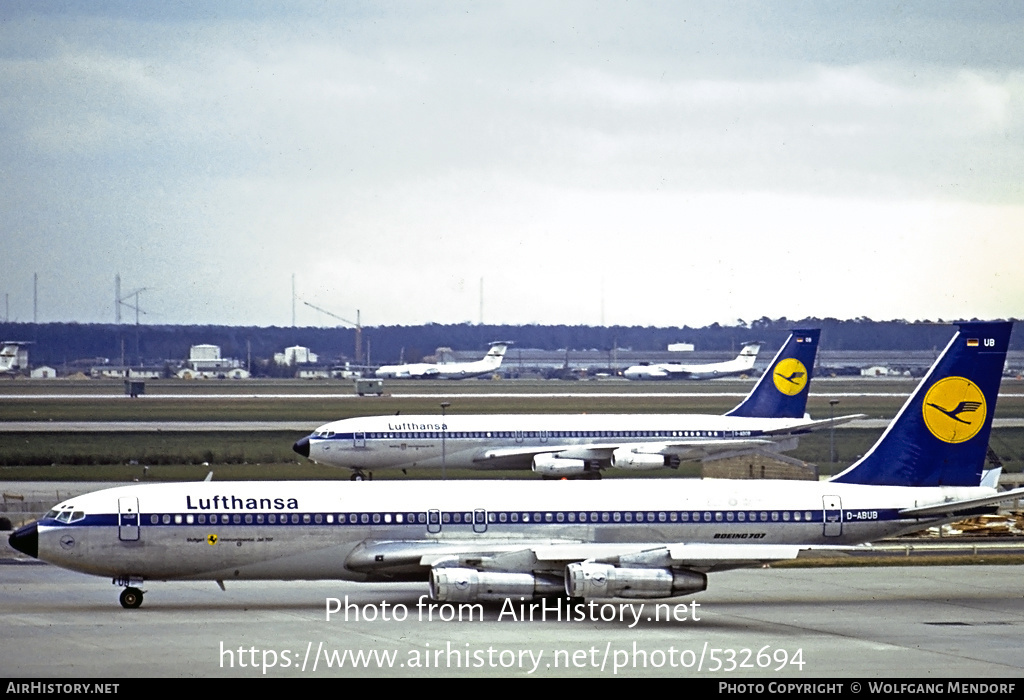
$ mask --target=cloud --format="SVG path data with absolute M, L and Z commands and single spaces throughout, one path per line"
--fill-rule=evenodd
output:
M 1021 315 L 1011 256 L 1022 229 L 1022 14 L 1012 6 L 927 3 L 880 7 L 794 3 L 646 3 L 634 5 L 472 3 L 336 4 L 163 3 L 157 8 L 116 2 L 61 5 L 6 3 L 0 24 L 0 219 L 8 254 L 0 262 L 0 278 L 11 280 L 12 313 L 25 317 L 24 278 L 39 269 L 45 279 L 74 280 L 47 291 L 44 320 L 109 320 L 112 277 L 157 290 L 145 299 L 154 322 L 276 324 L 290 322 L 290 275 L 297 274 L 304 297 L 343 316 L 361 308 L 367 323 L 449 322 L 476 318 L 483 277 L 488 321 L 677 324 L 787 315 L 908 317 L 972 315 L 971 304 L 997 315 Z M 931 284 L 937 269 L 949 277 L 965 259 L 974 267 L 955 288 Z M 984 221 L 986 245 L 961 252 L 959 242 L 977 234 Z M 872 285 L 857 285 L 872 270 Z

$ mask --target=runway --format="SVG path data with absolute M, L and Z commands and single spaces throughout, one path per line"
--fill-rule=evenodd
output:
M 97 677 L 357 677 L 405 676 L 464 677 L 664 676 L 723 680 L 924 678 L 984 681 L 1022 676 L 1024 664 L 1019 645 L 1024 633 L 1024 566 L 894 567 L 830 569 L 752 569 L 712 574 L 708 591 L 692 598 L 640 602 L 618 601 L 570 615 L 534 610 L 533 621 L 520 619 L 519 601 L 486 607 L 481 619 L 466 609 L 460 622 L 454 611 L 419 607 L 426 584 L 359 584 L 336 582 L 237 582 L 222 591 L 213 583 L 149 582 L 144 606 L 126 611 L 117 604 L 117 589 L 107 581 L 40 564 L 8 564 L 0 567 L 0 615 L 7 644 L 0 661 L 5 676 L 28 678 Z M 326 619 L 327 600 L 336 598 L 339 612 Z

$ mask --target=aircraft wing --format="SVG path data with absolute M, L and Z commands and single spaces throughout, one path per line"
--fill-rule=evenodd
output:
M 823 428 L 827 428 L 831 425 L 836 426 L 868 417 L 864 414 L 853 414 L 832 419 L 810 420 L 791 427 L 766 430 L 762 431 L 765 435 L 798 434 L 818 430 Z
M 492 466 L 498 468 L 505 467 L 512 468 L 519 467 L 528 468 L 534 456 L 541 454 L 551 454 L 563 451 L 566 447 L 562 446 L 547 447 L 543 446 L 487 449 L 472 460 L 482 466 Z
M 795 559 L 804 551 L 817 548 L 835 550 L 836 546 L 820 547 L 805 545 L 763 544 L 653 543 L 646 545 L 629 545 L 596 543 L 572 544 L 556 544 L 535 546 L 532 550 L 540 562 L 549 562 L 561 565 L 578 561 L 591 561 L 629 567 L 650 568 L 677 566 L 706 572 L 716 570 L 758 565 L 774 561 Z
M 455 567 L 474 568 L 478 570 L 522 573 L 537 572 L 559 572 L 571 563 L 592 562 L 638 568 L 680 567 L 705 572 L 760 565 L 768 562 L 794 559 L 806 552 L 834 551 L 852 548 L 827 545 L 668 543 L 635 543 L 625 544 L 572 541 L 560 542 L 494 542 L 468 541 L 364 541 L 346 558 L 346 567 L 380 580 L 422 574 L 432 568 Z
M 666 365 L 661 365 L 660 368 L 664 374 L 662 376 L 670 376 L 675 379 L 686 379 L 695 374 L 695 372 L 685 366 L 668 364 Z
M 953 501 L 934 505 L 910 508 L 899 511 L 900 516 L 916 516 L 925 517 L 941 515 L 948 515 L 969 514 L 969 511 L 1024 497 L 1024 487 L 1006 491 L 993 496 Z
M 534 456 L 546 454 L 568 459 L 575 459 L 610 463 L 614 452 L 621 450 L 633 455 L 651 455 L 674 456 L 688 460 L 697 460 L 716 453 L 733 450 L 758 447 L 774 444 L 773 440 L 760 438 L 738 439 L 710 439 L 706 438 L 655 442 L 610 443 L 551 446 L 538 445 L 506 448 L 495 448 L 484 451 L 473 461 L 482 467 L 504 468 L 529 467 Z

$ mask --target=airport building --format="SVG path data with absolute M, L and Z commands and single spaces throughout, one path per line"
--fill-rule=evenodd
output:
M 222 358 L 220 346 L 213 345 L 195 345 L 190 347 L 190 355 L 185 367 L 178 371 L 176 376 L 183 379 L 217 378 L 222 379 L 240 379 L 249 378 L 250 373 L 242 367 L 240 360 L 229 358 Z
M 283 353 L 275 353 L 274 360 L 277 365 L 283 365 L 314 364 L 318 362 L 319 358 L 317 354 L 312 352 L 309 348 L 301 346 L 293 346 L 285 349 Z

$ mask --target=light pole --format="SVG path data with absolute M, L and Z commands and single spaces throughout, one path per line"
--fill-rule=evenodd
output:
M 830 410 L 830 463 L 836 463 L 836 457 L 834 435 L 835 428 L 834 419 L 834 407 L 839 403 L 839 399 L 829 400 Z
M 446 415 L 446 409 L 450 406 L 450 402 L 442 402 L 440 405 L 442 413 L 442 422 L 441 426 L 442 438 L 442 480 L 446 480 L 446 433 L 447 429 L 445 417 Z

